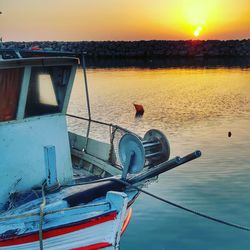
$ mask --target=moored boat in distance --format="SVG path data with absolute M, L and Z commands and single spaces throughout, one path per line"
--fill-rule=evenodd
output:
M 34 56 L 23 57 L 22 52 L 0 50 L 1 58 L 9 58 L 0 60 L 0 146 L 1 158 L 0 165 L 1 175 L 0 204 L 0 249 L 26 250 L 31 249 L 98 249 L 102 248 L 113 249 L 118 249 L 121 236 L 128 225 L 132 215 L 132 205 L 139 194 L 137 187 L 141 187 L 147 182 L 152 181 L 160 174 L 200 156 L 201 152 L 197 151 L 182 158 L 178 157 L 169 160 L 170 148 L 167 138 L 160 131 L 153 129 L 147 132 L 143 138 L 124 128 L 91 119 L 89 103 L 88 102 L 89 117 L 85 118 L 66 114 L 76 70 L 79 65 L 79 59 L 71 56 L 59 56 L 55 53 L 48 55 L 41 56 L 43 52 L 39 51 L 39 57 Z M 110 138 L 110 144 L 90 137 L 91 124 L 97 124 L 105 127 Z M 67 125 L 67 119 L 79 119 L 87 123 L 85 136 L 70 132 Z M 87 82 L 85 81 L 87 94 Z

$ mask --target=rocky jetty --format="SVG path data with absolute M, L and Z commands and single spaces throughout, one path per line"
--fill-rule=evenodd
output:
M 242 40 L 209 40 L 205 41 L 197 40 L 175 41 L 160 40 L 144 41 L 90 41 L 68 42 L 51 41 L 17 42 L 6 42 L 2 44 L 2 47 L 16 49 L 30 49 L 35 46 L 37 46 L 44 50 L 50 50 L 64 52 L 72 52 L 78 54 L 86 52 L 89 57 L 121 58 L 142 58 L 161 57 L 165 58 L 172 57 L 228 57 L 226 56 L 235 57 L 246 57 L 250 56 L 250 39 L 246 39 Z

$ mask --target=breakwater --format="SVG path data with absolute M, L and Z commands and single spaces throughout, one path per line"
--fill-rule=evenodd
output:
M 160 40 L 144 41 L 90 41 L 68 42 L 55 41 L 13 42 L 6 42 L 1 45 L 5 48 L 22 49 L 30 49 L 35 46 L 36 46 L 44 50 L 49 50 L 65 52 L 72 52 L 78 54 L 86 52 L 89 57 L 123 58 L 132 58 L 169 57 L 223 57 L 227 56 L 234 57 L 246 57 L 250 56 L 250 39 L 245 39 L 243 40 L 227 40 L 223 41 L 219 40 L 211 40 L 203 41 L 197 40 L 175 41 Z

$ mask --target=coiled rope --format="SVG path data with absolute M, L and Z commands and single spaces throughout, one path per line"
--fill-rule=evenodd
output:
M 178 208 L 188 212 L 196 215 L 207 219 L 215 222 L 229 226 L 235 228 L 246 231 L 250 232 L 250 228 L 246 226 L 244 226 L 237 224 L 225 221 L 226 220 L 219 219 L 215 217 L 190 209 L 178 204 L 165 199 L 158 196 L 154 194 L 148 192 L 138 187 L 123 180 L 119 179 L 112 179 L 114 180 L 121 183 L 125 185 L 133 188 L 145 194 L 154 198 L 170 205 Z

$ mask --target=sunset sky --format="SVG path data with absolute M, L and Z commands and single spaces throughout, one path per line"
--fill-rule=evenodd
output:
M 174 40 L 185 39 L 237 39 L 250 38 L 250 0 L 125 0 L 34 0 L 0 0 L 0 35 L 4 41 L 65 40 L 71 41 L 84 40 L 141 40 L 164 39 Z

